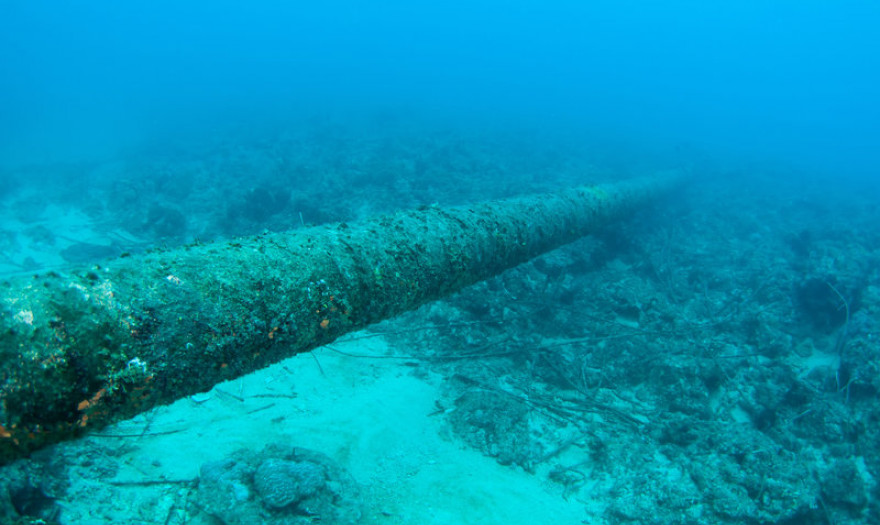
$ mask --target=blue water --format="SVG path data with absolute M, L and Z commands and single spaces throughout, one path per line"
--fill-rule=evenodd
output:
M 873 176 L 879 165 L 874 147 L 880 142 L 880 34 L 880 6 L 869 1 L 699 2 L 483 2 L 247 2 L 59 2 L 6 0 L 0 22 L 0 155 L 3 165 L 84 158 L 103 158 L 158 142 L 196 140 L 229 126 L 260 128 L 299 121 L 304 115 L 327 114 L 359 115 L 380 111 L 447 121 L 459 127 L 505 123 L 531 128 L 575 130 L 641 147 L 698 150 L 716 156 L 779 161 L 835 174 Z
M 81 371 L 105 359 L 65 333 L 64 322 L 26 304 L 36 274 L 85 275 L 93 308 L 115 308 L 113 259 L 144 265 L 143 252 L 215 242 L 209 252 L 251 246 L 235 238 L 337 225 L 402 210 L 429 210 L 680 170 L 691 175 L 681 186 L 584 238 L 475 285 L 310 352 L 34 454 L 0 466 L 0 523 L 199 525 L 265 523 L 459 524 L 518 525 L 586 523 L 851 525 L 880 522 L 880 101 L 880 3 L 867 1 L 687 2 L 581 1 L 303 2 L 0 0 L 0 287 L 0 364 L 0 457 L 12 439 L 33 439 L 51 425 L 28 396 L 33 382 L 19 377 L 18 362 L 64 370 L 80 395 L 64 414 L 77 429 L 119 386 Z M 217 304 L 203 293 L 205 334 L 216 337 L 225 325 L 270 347 L 286 340 L 266 302 L 279 278 L 254 252 L 240 258 L 255 279 L 252 317 L 216 320 L 230 276 L 208 256 L 203 270 L 218 283 Z M 176 354 L 153 330 L 154 312 L 190 303 L 187 281 L 161 268 L 141 284 L 157 298 L 121 321 L 152 354 L 125 355 L 127 373 L 160 369 Z M 350 274 L 389 282 L 380 264 Z M 331 285 L 318 277 L 302 286 L 310 296 Z M 483 239 L 510 240 L 495 227 Z M 146 327 L 136 335 L 129 318 Z

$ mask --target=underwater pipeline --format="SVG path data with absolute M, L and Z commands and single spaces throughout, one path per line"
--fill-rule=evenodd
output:
M 333 341 L 337 337 L 442 297 L 575 240 L 673 190 L 686 178 L 684 172 L 668 171 L 653 176 L 454 208 L 427 207 L 349 224 L 335 224 L 127 256 L 79 270 L 42 274 L 0 282 L 0 465 L 22 457 L 42 447 L 74 437 L 184 397 Z

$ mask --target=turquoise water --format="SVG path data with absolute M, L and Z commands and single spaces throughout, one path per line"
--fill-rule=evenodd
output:
M 35 275 L 99 272 L 107 261 L 200 244 L 235 248 L 237 238 L 355 222 L 399 211 L 459 206 L 683 169 L 692 175 L 685 184 L 572 243 L 455 294 L 275 365 L 0 466 L 0 523 L 218 523 L 655 524 L 742 523 L 819 524 L 880 523 L 880 233 L 880 102 L 879 7 L 871 3 L 537 2 L 404 3 L 168 2 L 141 3 L 7 2 L 0 22 L 0 279 L 13 298 L 0 306 L 5 325 L 19 331 L 42 321 L 14 293 Z M 16 402 L 28 393 L 15 365 L 61 343 L 58 333 L 27 348 L 9 346 L 12 336 L 0 335 L 0 446 L 22 435 Z M 107 392 L 85 387 L 68 411 L 81 423 Z M 265 327 L 266 341 L 284 340 L 268 313 L 254 313 L 222 324 Z M 300 287 L 309 298 L 333 285 L 317 279 Z M 366 264 L 364 274 L 393 282 L 381 266 Z M 153 287 L 187 286 L 171 272 Z M 507 232 L 492 230 L 484 237 L 509 242 Z M 181 296 L 170 294 L 161 308 L 174 309 Z M 261 287 L 252 295 L 258 304 L 273 289 Z M 131 370 L 160 365 L 129 360 Z
M 701 2 L 553 2 L 381 2 L 368 6 L 342 1 L 312 5 L 284 2 L 159 2 L 131 5 L 101 2 L 87 4 L 7 1 L 2 23 L 2 139 L 4 163 L 105 156 L 147 144 L 197 140 L 218 130 L 245 126 L 262 129 L 325 114 L 349 116 L 381 112 L 445 120 L 458 127 L 518 124 L 538 130 L 576 130 L 649 148 L 693 147 L 738 158 L 778 159 L 836 172 L 872 174 L 877 162 L 872 147 L 878 138 L 876 23 L 880 14 L 874 3 L 851 1 L 832 6 L 819 2 L 741 2 L 725 5 Z

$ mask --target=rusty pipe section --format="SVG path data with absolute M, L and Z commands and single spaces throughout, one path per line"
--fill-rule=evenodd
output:
M 454 208 L 428 207 L 350 224 L 343 223 L 208 244 L 198 244 L 127 257 L 70 272 L 52 272 L 0 283 L 0 465 L 42 447 L 67 439 L 173 401 L 330 342 L 340 336 L 447 295 L 574 240 L 639 209 L 678 186 L 686 177 L 682 172 L 670 171 L 643 178 Z

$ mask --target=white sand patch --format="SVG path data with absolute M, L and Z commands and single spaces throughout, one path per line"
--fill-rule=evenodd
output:
M 186 399 L 112 428 L 113 433 L 136 434 L 144 430 L 145 421 L 151 419 L 147 436 L 134 440 L 92 439 L 130 445 L 118 459 L 122 467 L 114 480 L 195 479 L 201 463 L 219 459 L 242 447 L 258 449 L 277 441 L 326 453 L 351 472 L 364 489 L 366 508 L 363 524 L 539 524 L 580 523 L 586 516 L 583 503 L 563 500 L 560 488 L 545 481 L 545 477 L 502 466 L 450 438 L 444 438 L 441 416 L 434 415 L 439 378 L 415 373 L 396 359 L 372 359 L 345 357 L 323 348 L 313 355 L 303 354 L 241 379 L 219 385 L 207 395 Z M 385 355 L 383 340 L 374 338 L 338 346 L 356 354 Z M 141 491 L 143 499 L 157 500 L 156 487 L 125 487 L 126 492 Z M 168 505 L 154 504 L 158 523 L 168 514 Z M 189 523 L 209 523 L 203 516 Z

